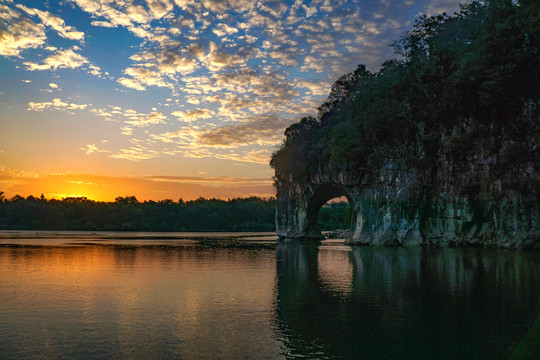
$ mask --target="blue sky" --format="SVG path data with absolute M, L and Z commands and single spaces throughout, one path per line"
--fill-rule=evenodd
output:
M 441 0 L 435 1 L 343 1 L 151 0 L 100 0 L 25 1 L 0 0 L 0 172 L 0 190 L 7 194 L 44 192 L 52 196 L 85 194 L 104 199 L 97 187 L 120 191 L 104 183 L 95 182 L 96 191 L 90 191 L 92 185 L 66 193 L 61 187 L 38 189 L 27 186 L 30 179 L 64 174 L 138 179 L 142 177 L 165 176 L 181 185 L 186 178 L 206 184 L 209 179 L 229 179 L 234 185 L 216 180 L 215 187 L 224 186 L 217 196 L 270 195 L 272 172 L 268 165 L 269 156 L 282 139 L 284 129 L 301 117 L 312 114 L 328 94 L 332 84 L 340 75 L 353 71 L 359 63 L 375 71 L 384 60 L 392 57 L 391 43 L 409 29 L 418 15 L 457 11 L 458 1 Z M 251 183 L 266 179 L 265 187 L 238 189 L 243 180 Z M 161 195 L 141 190 L 138 196 L 145 198 Z M 162 178 L 154 184 L 157 190 L 166 181 Z M 163 197 L 173 195 L 163 190 Z

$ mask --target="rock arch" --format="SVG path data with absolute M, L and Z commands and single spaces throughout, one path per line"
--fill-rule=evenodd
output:
M 453 193 L 451 187 L 439 189 L 441 195 L 428 198 L 419 195 L 418 189 L 422 189 L 425 177 L 418 176 L 405 166 L 390 162 L 374 174 L 322 171 L 308 175 L 300 181 L 292 178 L 277 178 L 275 184 L 277 191 L 276 232 L 280 239 L 312 240 L 317 241 L 322 238 L 316 222 L 319 209 L 329 199 L 342 195 L 346 196 L 353 210 L 352 235 L 345 243 L 368 245 L 471 245 L 496 246 L 512 248 L 540 247 L 540 203 L 537 198 L 527 199 L 517 194 L 499 199 L 483 194 L 471 197 Z M 444 179 L 446 173 L 440 170 L 439 178 Z
M 322 205 L 327 201 L 336 197 L 343 196 L 347 198 L 352 210 L 351 237 L 345 241 L 349 243 L 381 245 L 388 244 L 418 244 L 422 242 L 419 227 L 419 211 L 410 211 L 407 187 L 415 177 L 405 172 L 390 168 L 374 181 L 360 174 L 344 172 L 322 172 L 312 175 L 303 181 L 296 181 L 291 179 L 276 181 L 277 197 L 276 226 L 276 232 L 282 240 L 294 239 L 299 240 L 321 240 L 321 234 L 317 224 L 318 213 Z M 396 187 L 397 182 L 400 186 Z
M 328 201 L 340 197 L 346 197 L 350 206 L 354 209 L 354 201 L 346 188 L 340 185 L 332 184 L 322 184 L 317 187 L 309 200 L 307 210 L 308 227 L 307 232 L 311 234 L 310 238 L 322 238 L 320 230 L 318 226 L 318 217 L 321 207 Z

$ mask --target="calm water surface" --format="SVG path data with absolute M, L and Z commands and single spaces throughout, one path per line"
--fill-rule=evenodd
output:
M 504 359 L 531 334 L 539 322 L 540 262 L 537 252 L 479 249 L 395 248 L 348 247 L 334 241 L 326 241 L 319 245 L 277 244 L 271 234 L 115 234 L 2 232 L 0 238 L 0 359 L 42 358 L 111 359 L 275 359 L 298 358 L 341 359 L 357 358 L 374 359 L 464 359 Z

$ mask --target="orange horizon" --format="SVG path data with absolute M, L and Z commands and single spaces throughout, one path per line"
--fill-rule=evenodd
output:
M 0 174 L 0 192 L 4 192 L 3 196 L 8 199 L 18 195 L 24 197 L 33 196 L 38 198 L 42 195 L 48 199 L 56 199 L 60 200 L 69 197 L 85 197 L 94 201 L 112 202 L 118 197 L 135 196 L 140 201 L 152 200 L 156 201 L 168 199 L 175 201 L 181 199 L 189 201 L 202 197 L 219 199 L 242 198 L 253 196 L 268 198 L 275 196 L 272 179 L 258 178 L 208 177 L 136 176 L 119 177 L 83 174 L 63 173 L 44 174 L 38 173 L 26 173 L 18 171 L 8 171 L 4 169 Z

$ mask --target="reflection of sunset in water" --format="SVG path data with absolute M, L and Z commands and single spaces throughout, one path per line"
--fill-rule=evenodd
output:
M 327 249 L 323 248 L 319 251 L 318 258 L 318 272 L 321 282 L 332 291 L 343 294 L 343 295 L 348 294 L 352 291 L 353 279 L 353 266 L 350 257 L 350 249 Z
M 275 271 L 273 252 L 259 249 L 255 252 L 237 249 L 217 252 L 196 250 L 193 246 L 181 247 L 158 246 L 154 247 L 108 246 L 59 247 L 0 248 L 0 274 L 4 284 L 0 289 L 0 320 L 11 324 L 11 329 L 0 329 L 0 333 L 7 331 L 16 335 L 29 334 L 26 345 L 39 353 L 38 344 L 50 343 L 48 356 L 52 356 L 66 346 L 83 346 L 81 336 L 94 336 L 84 341 L 92 344 L 96 342 L 106 346 L 100 351 L 107 351 L 107 346 L 122 349 L 123 356 L 130 357 L 157 358 L 167 353 L 174 357 L 180 354 L 189 358 L 217 356 L 216 350 L 230 358 L 244 354 L 243 347 L 253 348 L 278 346 L 271 341 L 269 312 L 260 310 L 272 308 L 273 287 L 268 285 L 274 283 Z M 55 343 L 57 337 L 67 338 L 68 345 Z M 18 321 L 22 312 L 27 322 Z M 69 333 L 78 328 L 77 335 Z M 167 346 L 166 352 L 158 346 Z
M 351 247 L 325 242 L 321 244 L 275 243 L 219 237 L 184 240 L 101 237 L 74 234 L 61 237 L 46 232 L 34 239 L 21 231 L 18 238 L 4 238 L 0 245 L 0 355 L 3 360 L 26 358 L 149 358 L 215 359 L 350 358 L 397 358 L 401 359 L 476 358 L 505 359 L 522 340 L 538 316 L 540 263 L 535 253 L 484 249 L 449 249 L 414 247 L 393 248 Z

